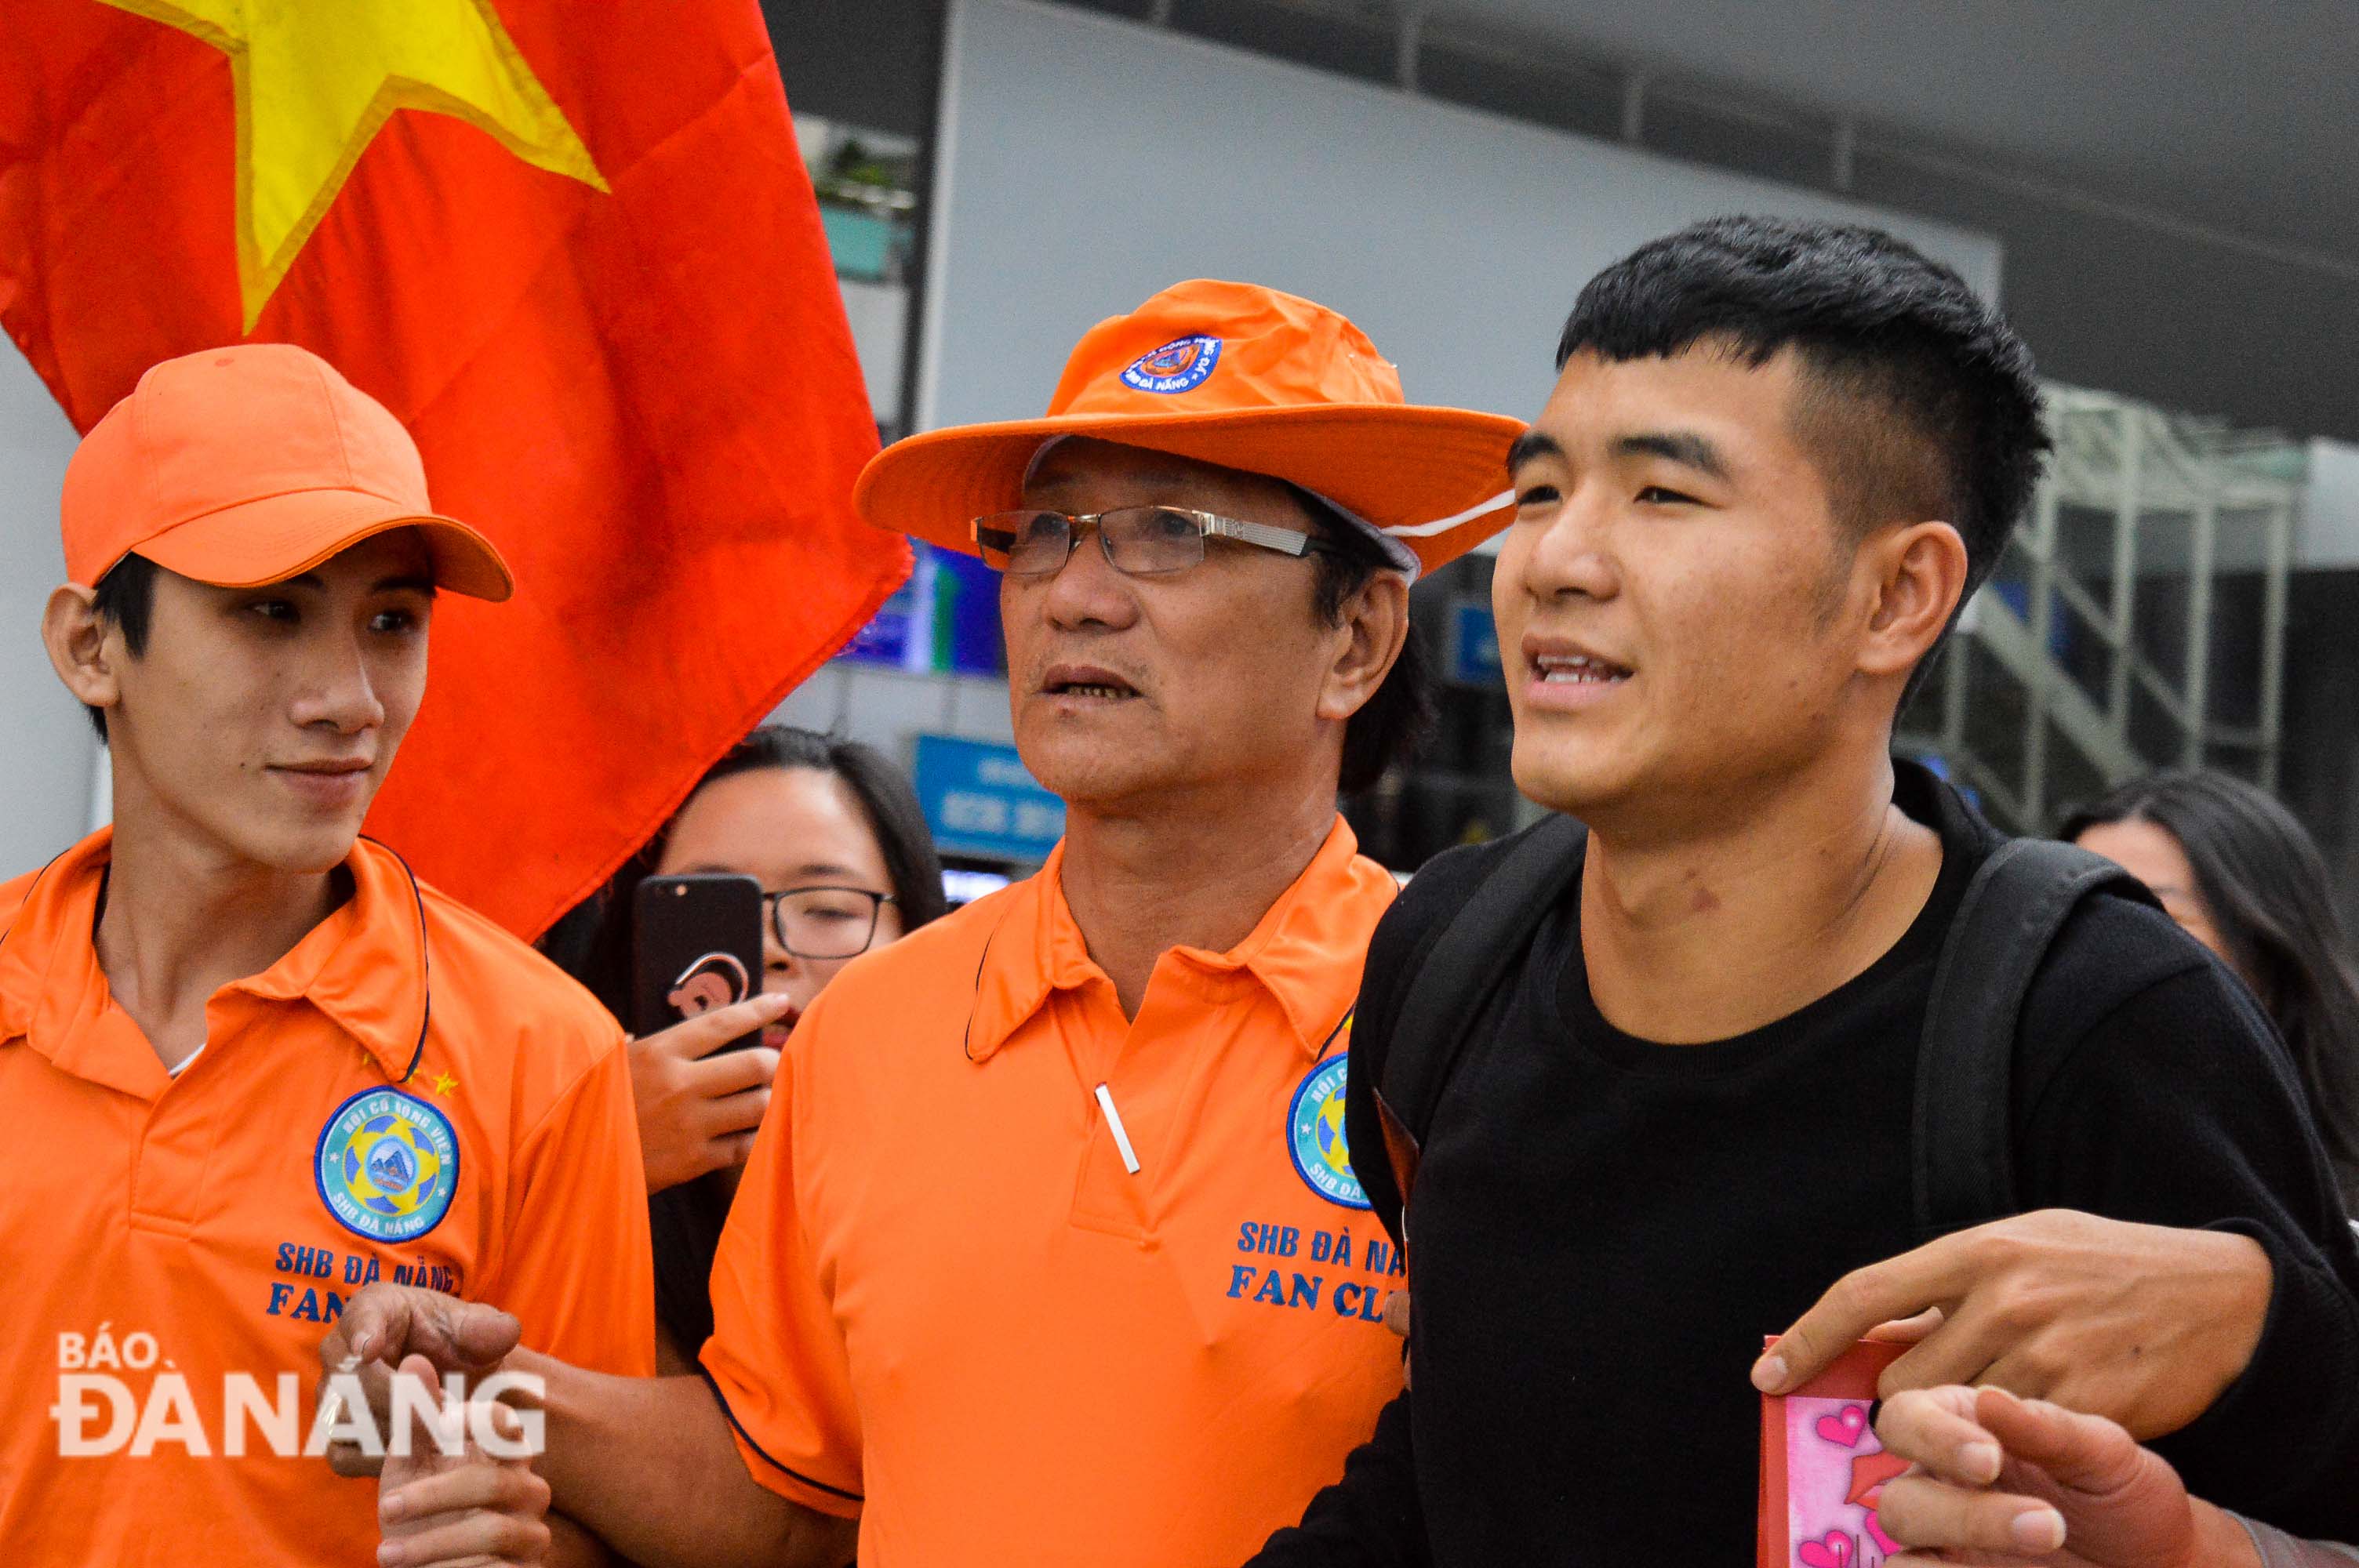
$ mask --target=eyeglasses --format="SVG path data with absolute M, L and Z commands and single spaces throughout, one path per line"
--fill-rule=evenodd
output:
M 842 959 L 863 954 L 872 945 L 883 904 L 897 902 L 892 895 L 855 887 L 815 886 L 765 892 L 762 899 L 772 935 L 790 955 L 810 959 Z
M 1042 509 L 996 513 L 974 519 L 972 534 L 987 565 L 1010 576 L 1052 575 L 1063 567 L 1087 530 L 1095 528 L 1104 557 L 1117 570 L 1136 577 L 1184 571 L 1203 561 L 1207 538 L 1217 536 L 1296 557 L 1317 552 L 1352 559 L 1353 554 L 1299 531 L 1226 517 L 1204 511 L 1169 506 L 1138 506 L 1114 509 L 1093 514 L 1068 514 Z

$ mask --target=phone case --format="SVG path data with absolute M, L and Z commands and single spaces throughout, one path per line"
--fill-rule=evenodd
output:
M 762 891 L 754 878 L 737 875 L 699 874 L 647 879 L 638 888 L 634 909 L 634 1029 L 643 1036 L 753 995 L 762 984 Z M 751 1043 L 751 1034 L 733 1044 Z

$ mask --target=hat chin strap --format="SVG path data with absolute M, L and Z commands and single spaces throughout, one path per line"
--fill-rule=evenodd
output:
M 1412 586 L 1419 575 L 1422 565 L 1414 551 L 1395 535 L 1415 536 L 1435 532 L 1495 507 L 1495 501 L 1438 524 L 1415 525 L 1389 531 L 1375 525 L 1327 495 L 1291 481 L 1280 480 L 1311 496 L 1378 547 L 1391 569 L 1401 572 Z M 1058 434 L 1044 440 L 1027 463 L 1019 486 L 1028 489 L 1046 459 L 1071 436 Z
M 1049 438 L 1039 446 L 1027 464 L 1019 482 L 1019 489 L 1028 489 L 1036 478 L 1039 468 L 1051 452 L 1071 438 L 1064 435 L 1056 435 Z
M 1421 562 L 1413 550 L 1394 535 L 1410 530 L 1387 530 L 1374 524 L 1324 494 L 1313 491 L 1306 492 L 1315 495 L 1325 505 L 1377 546 L 1393 569 L 1401 572 L 1412 587 L 1420 574 Z
M 1507 489 L 1458 513 L 1423 524 L 1400 525 L 1384 531 L 1395 538 L 1427 537 L 1444 533 L 1463 524 L 1512 504 L 1515 501 L 1515 492 Z

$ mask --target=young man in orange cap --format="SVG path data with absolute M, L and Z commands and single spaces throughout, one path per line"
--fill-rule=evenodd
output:
M 358 832 L 424 693 L 429 623 L 439 589 L 495 601 L 510 595 L 509 571 L 481 535 L 431 510 L 418 453 L 397 420 L 313 354 L 285 345 L 240 345 L 160 363 L 89 434 L 68 467 L 61 512 L 69 582 L 51 594 L 41 630 L 56 669 L 108 741 L 114 824 L 0 891 L 0 1244 L 12 1293 L 0 1330 L 0 1534 L 10 1564 L 160 1568 L 219 1552 L 283 1568 L 375 1561 L 375 1490 L 329 1477 L 314 1456 L 310 1379 L 321 1335 L 367 1281 L 419 1279 L 505 1306 L 537 1346 L 617 1374 L 651 1369 L 652 1315 L 644 1189 L 621 1036 L 598 1005 L 522 944 L 416 881 L 397 855 Z
M 1399 1345 L 1380 1324 L 1398 1269 L 1373 1225 L 1341 1134 L 1343 1049 L 1366 940 L 1395 891 L 1336 814 L 1337 791 L 1370 783 L 1419 715 L 1417 671 L 1401 668 L 1410 577 L 1459 555 L 1506 520 L 1499 487 L 1514 420 L 1405 404 L 1396 372 L 1349 321 L 1305 300 L 1234 283 L 1179 285 L 1082 339 L 1042 420 L 933 432 L 889 448 L 861 479 L 864 515 L 999 567 L 1016 742 L 1029 771 L 1067 803 L 1066 838 L 1039 874 L 851 966 L 798 1025 L 720 1254 L 704 1379 L 624 1381 L 513 1357 L 549 1378 L 547 1475 L 560 1509 L 643 1564 L 842 1564 L 856 1545 L 863 1568 L 941 1568 L 968 1563 L 1187 1565 L 1240 1560 L 1300 1509 L 1401 1384 Z M 423 1350 L 448 1370 L 483 1370 L 493 1314 L 424 1293 L 379 1289 L 355 1301 L 328 1354 L 364 1332 L 379 1359 Z M 406 1509 L 441 1509 L 447 1476 L 388 1497 Z

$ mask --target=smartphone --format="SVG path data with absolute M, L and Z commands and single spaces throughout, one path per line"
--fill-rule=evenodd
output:
M 762 889 L 755 878 L 733 873 L 647 877 L 635 894 L 633 1022 L 636 1033 L 645 1036 L 703 1013 L 748 999 L 758 990 L 764 966 Z M 718 1048 L 731 1051 L 756 1044 L 761 1034 L 757 1029 Z

